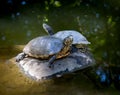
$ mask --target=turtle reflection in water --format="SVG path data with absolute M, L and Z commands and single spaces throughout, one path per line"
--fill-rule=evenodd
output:
M 69 36 L 67 37 L 63 40 L 60 39 L 55 37 L 49 36 L 41 36 L 43 37 L 38 37 L 32 40 L 24 47 L 23 52 L 24 53 L 20 53 L 16 58 L 17 63 L 18 62 L 23 59 L 27 56 L 33 57 L 36 58 L 46 59 L 50 58 L 49 61 L 49 67 L 52 64 L 55 59 L 61 58 L 66 56 L 70 54 L 71 47 L 73 39 L 72 36 Z

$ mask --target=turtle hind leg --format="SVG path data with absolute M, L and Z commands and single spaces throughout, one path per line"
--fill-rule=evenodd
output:
M 51 57 L 48 62 L 49 64 L 48 65 L 50 68 L 53 67 L 53 63 L 56 58 L 56 55 L 55 55 Z
M 18 62 L 23 59 L 25 58 L 26 54 L 22 52 L 23 53 L 18 54 L 16 57 L 16 62 Z

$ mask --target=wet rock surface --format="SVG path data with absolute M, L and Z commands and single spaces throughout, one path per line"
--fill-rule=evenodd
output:
M 38 59 L 27 57 L 22 60 L 18 62 L 17 63 L 17 64 L 19 67 L 23 72 L 24 73 L 31 78 L 37 80 L 47 79 L 55 77 L 59 77 L 67 73 L 69 73 L 79 70 L 81 70 L 94 65 L 95 63 L 94 59 L 92 55 L 89 51 L 85 52 L 84 53 L 79 51 L 79 50 L 75 51 L 74 51 L 69 55 L 68 56 L 61 59 L 59 59 L 55 60 L 51 68 L 47 65 L 49 64 L 48 61 L 50 60 L 44 60 Z

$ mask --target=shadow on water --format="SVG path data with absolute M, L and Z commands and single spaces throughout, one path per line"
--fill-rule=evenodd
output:
M 33 95 L 89 95 L 118 95 L 119 92 L 116 90 L 113 83 L 107 87 L 104 88 L 103 86 L 106 83 L 100 80 L 106 79 L 107 73 L 105 72 L 111 72 L 111 77 L 118 80 L 111 81 L 119 85 L 120 81 L 119 77 L 120 73 L 119 70 L 120 54 L 120 50 L 119 39 L 120 35 L 119 31 L 120 21 L 119 13 L 120 3 L 115 3 L 111 0 L 111 2 L 106 1 L 106 2 L 92 0 L 88 0 L 82 1 L 77 0 L 69 2 L 56 1 L 52 0 L 50 2 L 46 0 L 43 5 L 34 2 L 31 0 L 27 6 L 27 1 L 22 0 L 25 2 L 21 2 L 22 6 L 24 5 L 24 7 L 19 6 L 16 10 L 12 11 L 12 9 L 8 15 L 3 15 L 0 19 L 0 77 L 0 94 L 5 95 L 28 95 L 26 94 Z M 96 62 L 98 66 L 93 70 L 81 71 L 75 73 L 71 75 L 65 76 L 51 80 L 47 80 L 42 82 L 36 82 L 28 78 L 21 73 L 19 69 L 15 64 L 14 59 L 11 59 L 19 53 L 27 42 L 33 38 L 43 35 L 48 35 L 44 31 L 42 27 L 42 22 L 46 22 L 52 26 L 55 32 L 62 30 L 66 30 L 68 29 L 80 31 L 84 35 L 86 36 L 91 43 L 90 47 L 91 51 L 94 55 Z M 101 89 L 97 89 L 96 83 L 94 85 L 95 80 L 93 79 L 97 79 L 96 82 L 102 82 L 103 85 L 100 84 Z M 98 70 L 97 75 L 91 74 L 96 72 L 96 68 Z M 8 0 L 10 5 L 11 3 L 16 1 Z

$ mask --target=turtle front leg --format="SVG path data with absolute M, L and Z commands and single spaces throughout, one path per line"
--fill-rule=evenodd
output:
M 51 68 L 53 63 L 56 58 L 56 55 L 55 55 L 51 57 L 48 62 L 49 64 L 47 65 Z
M 26 54 L 22 52 L 23 53 L 19 53 L 16 57 L 16 62 L 18 62 L 23 59 L 25 58 Z

